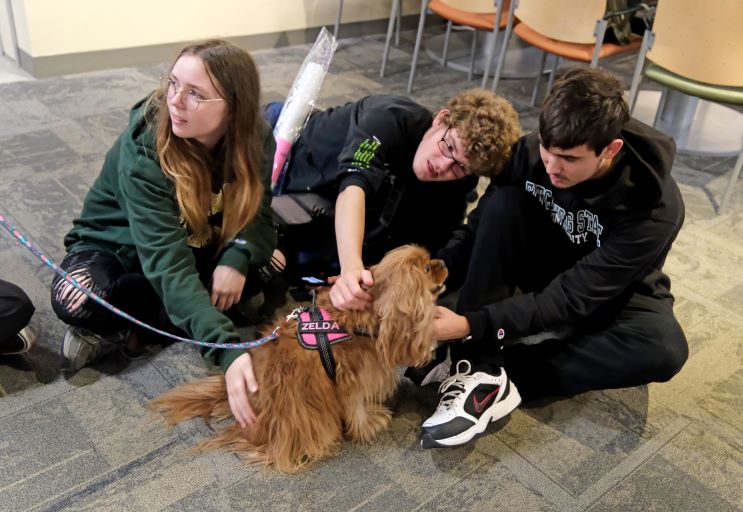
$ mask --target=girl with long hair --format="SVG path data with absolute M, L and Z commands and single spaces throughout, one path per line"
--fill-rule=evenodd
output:
M 225 314 L 232 306 L 258 292 L 258 269 L 267 263 L 277 242 L 270 211 L 271 192 L 269 182 L 275 143 L 270 129 L 261 116 L 259 74 L 250 54 L 222 40 L 210 40 L 184 47 L 162 81 L 162 86 L 132 108 L 128 126 L 108 153 L 100 174 L 86 196 L 82 211 L 64 241 L 67 253 L 61 265 L 72 276 L 112 304 L 138 318 L 165 331 L 210 342 L 235 342 L 240 339 L 233 323 Z M 51 291 L 53 310 L 68 326 L 61 351 L 68 369 L 75 371 L 108 352 L 151 336 L 93 302 L 64 279 L 55 278 Z M 231 351 L 210 351 L 205 355 L 233 373 L 231 381 L 242 391 L 256 388 L 248 353 Z M 251 420 L 249 409 L 235 415 L 242 420 Z M 230 367 L 239 355 L 240 365 Z

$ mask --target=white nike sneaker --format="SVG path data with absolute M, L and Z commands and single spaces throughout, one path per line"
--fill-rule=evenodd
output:
M 469 441 L 477 434 L 483 432 L 491 421 L 495 421 L 508 415 L 520 404 L 521 398 L 517 389 L 507 376 L 503 367 L 498 375 L 492 375 L 482 372 L 470 374 L 471 366 L 469 361 L 462 360 L 457 363 L 456 373 L 444 381 L 438 391 L 444 394 L 434 414 L 423 423 L 421 443 L 424 448 L 459 446 Z

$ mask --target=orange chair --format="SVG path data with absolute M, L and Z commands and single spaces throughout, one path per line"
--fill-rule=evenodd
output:
M 447 30 L 443 51 L 442 64 L 446 63 L 448 45 L 450 35 L 453 25 L 459 25 L 473 29 L 473 40 L 470 64 L 469 78 L 471 79 L 474 65 L 477 30 L 492 31 L 493 36 L 487 51 L 485 70 L 483 74 L 482 86 L 484 87 L 490 73 L 491 63 L 493 59 L 499 30 L 506 27 L 506 20 L 502 13 L 509 9 L 510 0 L 421 0 L 421 11 L 408 84 L 406 92 L 411 93 L 425 24 L 426 9 L 429 9 L 441 17 L 447 20 Z M 386 47 L 382 71 L 383 75 L 388 47 Z M 392 36 L 388 30 L 387 41 Z
M 506 22 L 505 38 L 496 68 L 492 89 L 496 89 L 502 72 L 506 49 L 512 33 L 531 45 L 543 50 L 540 71 L 537 75 L 530 105 L 535 105 L 539 85 L 548 54 L 554 55 L 555 59 L 551 70 L 547 91 L 551 88 L 559 62 L 561 58 L 589 63 L 591 67 L 597 67 L 598 60 L 639 49 L 642 39 L 636 35 L 627 46 L 603 42 L 607 26 L 607 19 L 612 16 L 629 13 L 638 8 L 614 13 L 605 14 L 606 0 L 512 0 Z M 513 19 L 518 19 L 520 23 L 512 23 Z

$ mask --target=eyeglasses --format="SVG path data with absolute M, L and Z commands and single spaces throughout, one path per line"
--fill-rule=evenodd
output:
M 455 158 L 453 153 L 455 148 L 446 141 L 446 136 L 451 126 L 447 126 L 446 130 L 441 138 L 438 142 L 438 147 L 444 157 L 445 157 L 453 161 L 450 168 L 452 173 L 456 179 L 461 180 L 469 176 L 469 173 L 465 165 L 460 162 Z
M 187 91 L 182 88 L 184 87 L 178 88 L 175 79 L 168 77 L 162 77 L 161 80 L 162 87 L 166 94 L 168 100 L 172 100 L 178 93 L 181 93 L 181 98 L 187 110 L 194 111 L 198 109 L 200 104 L 203 103 L 226 101 L 222 98 L 208 99 L 203 98 L 200 93 L 192 89 Z

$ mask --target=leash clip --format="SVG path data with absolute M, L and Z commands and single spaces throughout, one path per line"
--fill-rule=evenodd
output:
M 293 320 L 298 320 L 299 318 L 299 314 L 303 312 L 306 308 L 304 307 L 300 307 L 296 308 L 290 313 L 286 316 L 286 321 Z

